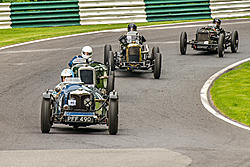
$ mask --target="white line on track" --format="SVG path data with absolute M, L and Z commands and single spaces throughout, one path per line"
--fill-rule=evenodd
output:
M 41 52 L 52 52 L 56 51 L 69 50 L 79 50 L 82 48 L 80 47 L 71 47 L 69 48 L 62 48 L 46 49 L 38 49 L 28 50 L 24 50 L 10 51 L 0 52 L 0 56 L 2 54 L 15 54 L 26 53 Z M 147 42 L 147 44 L 175 44 L 180 42 L 178 41 L 168 41 L 164 42 Z M 99 45 L 90 45 L 95 48 L 102 47 L 103 47 L 103 44 Z M 114 44 L 110 43 L 112 45 L 118 45 L 114 43 L 112 43 Z
M 211 106 L 209 102 L 209 89 L 215 80 L 216 79 L 221 75 L 224 73 L 229 71 L 230 70 L 243 63 L 250 61 L 250 58 L 249 58 L 242 60 L 231 65 L 221 70 L 210 77 L 205 83 L 202 88 L 200 92 L 200 95 L 201 101 L 204 107 L 211 113 L 218 118 L 235 126 L 248 130 L 250 130 L 250 127 L 247 126 L 234 121 L 230 119 L 225 117 L 225 116 L 218 112 L 214 110 Z
M 71 37 L 82 36 L 86 35 L 102 33 L 113 32 L 120 32 L 128 30 L 125 28 L 120 28 L 122 29 L 105 30 L 101 31 L 89 32 L 77 34 L 63 36 L 55 37 L 44 39 L 31 41 L 18 44 L 11 45 L 3 47 L 0 48 L 0 51 L 6 49 L 15 47 L 20 46 L 37 43 L 40 42 L 52 40 L 67 38 Z M 153 29 L 166 29 L 192 27 L 198 27 L 203 25 L 199 24 L 200 23 L 208 23 L 211 21 L 202 21 L 198 22 L 191 22 L 179 23 L 167 24 L 159 25 L 143 26 L 138 29 L 141 30 L 150 30 L 150 28 Z M 249 19 L 240 19 L 243 20 L 247 20 L 249 21 L 239 22 L 230 23 L 226 23 L 223 25 L 234 24 L 245 24 L 250 23 Z M 191 25 L 185 25 L 187 24 L 193 24 Z M 194 24 L 198 24 L 199 25 L 194 25 Z M 174 25 L 178 25 L 179 26 L 174 26 Z M 233 21 L 232 19 L 231 21 Z

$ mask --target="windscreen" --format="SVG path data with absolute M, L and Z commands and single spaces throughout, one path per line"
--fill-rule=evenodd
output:
M 86 84 L 94 84 L 93 79 L 93 71 L 91 70 L 82 70 L 81 69 L 80 74 L 81 81 L 85 83 Z

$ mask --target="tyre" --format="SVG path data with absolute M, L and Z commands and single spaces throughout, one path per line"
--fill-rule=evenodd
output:
M 109 51 L 113 50 L 112 49 L 111 45 L 105 45 L 104 48 L 104 63 L 107 67 L 109 64 Z
M 218 42 L 218 55 L 220 58 L 224 57 L 224 51 L 225 49 L 224 47 L 225 43 L 224 45 L 225 38 L 224 34 L 220 34 Z
M 155 55 L 158 53 L 160 53 L 159 47 L 153 47 L 152 49 L 151 60 L 154 60 L 155 59 Z
M 200 29 L 199 27 L 196 31 L 196 41 L 198 41 L 198 34 Z
M 108 114 L 108 126 L 109 134 L 112 135 L 116 135 L 118 131 L 118 100 L 112 100 L 111 98 L 110 103 Z
M 187 46 L 187 33 L 186 32 L 182 32 L 180 38 L 180 49 L 181 55 L 185 55 L 186 54 Z
M 153 68 L 154 73 L 154 77 L 155 79 L 159 79 L 161 74 L 161 70 L 162 56 L 160 53 L 158 53 L 155 55 L 154 66 L 154 70 Z
M 110 71 L 109 74 L 108 83 L 107 88 L 109 93 L 110 92 L 114 90 L 115 80 L 115 72 L 114 71 Z
M 51 124 L 50 120 L 52 113 L 50 106 L 50 99 L 44 99 L 42 100 L 41 113 L 41 129 L 42 133 L 49 133 L 51 126 Z
M 232 53 L 236 53 L 238 49 L 239 40 L 238 31 L 233 31 L 233 33 L 231 35 L 231 49 Z
M 115 63 L 114 60 L 115 62 L 114 57 L 114 53 L 111 51 L 109 51 L 110 65 L 111 72 L 112 71 L 116 70 L 115 69 Z

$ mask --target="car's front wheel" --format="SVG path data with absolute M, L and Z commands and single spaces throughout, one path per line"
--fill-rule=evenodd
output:
M 186 54 L 187 46 L 187 33 L 186 32 L 182 32 L 180 38 L 180 49 L 181 55 L 185 55 Z
M 225 38 L 224 34 L 220 34 L 218 42 L 218 55 L 220 58 L 224 57 L 224 53 L 225 47 L 224 48 L 225 42 L 224 43 L 225 39 Z
M 153 68 L 154 73 L 154 77 L 155 79 L 159 79 L 161 74 L 161 70 L 162 56 L 160 53 L 156 53 L 154 63 L 154 70 Z
M 158 53 L 160 53 L 159 47 L 153 47 L 152 50 L 151 59 L 154 60 L 155 59 L 155 55 Z
M 118 131 L 118 100 L 114 100 L 112 99 L 111 98 L 110 103 L 108 114 L 108 126 L 109 134 L 112 135 L 116 135 Z
M 232 35 L 231 36 L 231 49 L 232 53 L 236 53 L 238 49 L 239 40 L 238 31 L 233 31 Z
M 50 106 L 51 105 L 50 100 L 51 99 L 44 99 L 44 97 L 42 101 L 41 112 L 41 129 L 42 133 L 49 133 L 51 126 L 51 122 L 50 120 L 52 113 Z

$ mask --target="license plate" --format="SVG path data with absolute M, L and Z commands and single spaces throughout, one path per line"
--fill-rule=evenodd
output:
M 70 100 L 68 100 L 68 105 L 71 106 L 76 106 L 76 100 L 72 99 Z
M 93 121 L 93 117 L 85 116 L 68 116 L 66 120 L 68 121 L 66 122 L 72 122 L 87 123 L 92 123 Z
M 209 41 L 204 41 L 204 44 L 209 44 Z
M 197 46 L 197 48 L 207 49 L 206 48 L 208 47 L 206 46 Z

